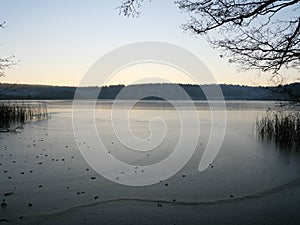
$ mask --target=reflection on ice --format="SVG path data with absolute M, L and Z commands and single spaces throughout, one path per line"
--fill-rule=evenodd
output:
M 87 137 L 74 137 L 72 123 L 72 101 L 47 101 L 48 109 L 51 117 L 49 120 L 36 122 L 26 125 L 20 133 L 10 134 L 0 134 L 0 193 L 6 193 L 13 192 L 14 194 L 2 197 L 7 205 L 3 212 L 6 218 L 13 221 L 20 216 L 37 215 L 60 211 L 77 205 L 90 204 L 96 201 L 125 198 L 158 199 L 163 201 L 194 202 L 217 201 L 221 199 L 241 198 L 248 195 L 274 189 L 298 179 L 300 168 L 299 155 L 279 151 L 273 144 L 260 142 L 252 132 L 257 114 L 263 111 L 273 103 L 257 102 L 227 102 L 227 125 L 225 137 L 219 153 L 214 161 L 208 169 L 202 172 L 198 171 L 199 162 L 202 156 L 208 141 L 211 125 L 211 115 L 205 103 L 201 102 L 196 103 L 200 127 L 200 133 L 195 152 L 184 168 L 168 180 L 162 180 L 157 184 L 144 187 L 130 187 L 117 184 L 104 178 L 95 172 L 85 161 L 78 148 L 76 141 L 88 151 L 92 149 Z M 141 102 L 129 113 L 129 125 L 132 133 L 138 138 L 146 141 L 158 132 L 164 127 L 160 121 L 156 120 L 149 124 L 149 119 L 155 116 L 163 118 L 168 129 L 166 135 L 161 144 L 151 151 L 138 151 L 128 150 L 113 133 L 113 128 L 109 122 L 111 102 L 102 102 L 97 104 L 95 116 L 95 127 L 104 145 L 110 150 L 110 155 L 131 165 L 131 173 L 135 173 L 141 176 L 147 172 L 141 167 L 157 163 L 167 158 L 174 150 L 180 136 L 180 121 L 177 113 L 171 107 L 155 102 Z M 127 171 L 120 170 L 116 180 L 126 176 Z M 82 129 L 88 127 L 88 120 L 82 123 Z M 187 142 L 184 150 L 188 151 L 190 147 Z M 82 110 L 86 109 L 83 101 Z M 27 206 L 32 203 L 32 207 Z

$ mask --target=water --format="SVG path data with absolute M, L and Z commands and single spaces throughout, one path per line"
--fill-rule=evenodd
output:
M 211 125 L 211 113 L 205 102 L 196 102 L 197 113 L 201 128 L 199 141 L 196 146 L 196 150 L 189 162 L 176 174 L 171 178 L 150 186 L 136 187 L 124 186 L 106 179 L 96 173 L 84 159 L 79 150 L 76 141 L 87 148 L 92 148 L 89 142 L 85 142 L 83 137 L 74 138 L 72 123 L 72 101 L 46 101 L 51 119 L 35 122 L 25 125 L 23 129 L 16 133 L 0 133 L 0 192 L 8 207 L 0 211 L 0 218 L 5 218 L 10 221 L 17 222 L 19 217 L 32 218 L 48 215 L 78 206 L 113 200 L 118 204 L 118 199 L 130 199 L 135 200 L 177 202 L 198 204 L 205 203 L 214 204 L 221 200 L 240 199 L 259 194 L 264 195 L 276 191 L 299 179 L 300 171 L 300 159 L 299 154 L 282 150 L 271 143 L 259 141 L 254 132 L 254 125 L 257 116 L 262 114 L 268 108 L 274 106 L 275 102 L 237 101 L 226 101 L 227 113 L 227 123 L 225 136 L 220 151 L 211 166 L 202 172 L 198 172 L 198 166 L 209 138 Z M 154 133 L 160 133 L 164 126 L 168 127 L 164 140 L 146 157 L 143 153 L 136 151 L 131 151 L 122 144 L 114 134 L 114 130 L 110 122 L 112 101 L 98 102 L 95 112 L 95 119 L 96 129 L 103 143 L 114 157 L 137 168 L 137 173 L 141 174 L 140 167 L 157 163 L 171 155 L 181 135 L 180 122 L 177 111 L 168 103 L 155 101 L 139 102 L 128 116 L 128 121 L 132 134 L 139 139 L 151 142 L 151 138 L 159 140 Z M 119 113 L 126 112 L 128 102 L 122 101 L 116 109 Z M 178 110 L 189 111 L 187 107 L 183 101 Z M 80 121 L 83 131 L 90 119 Z M 83 114 L 89 102 L 82 102 L 82 110 Z M 149 127 L 149 120 L 154 117 L 161 118 L 153 121 Z M 8 196 L 3 195 L 9 192 L 15 193 Z M 123 179 L 121 175 L 117 179 Z M 188 142 L 186 148 L 190 147 Z

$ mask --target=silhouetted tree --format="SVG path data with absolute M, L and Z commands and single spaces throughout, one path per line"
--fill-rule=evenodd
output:
M 6 68 L 10 67 L 11 66 L 16 63 L 13 59 L 14 57 L 15 56 L 11 56 L 9 57 L 0 57 L 0 77 L 2 77 L 6 74 L 4 74 Z M 4 26 L 5 22 L 4 22 L 0 24 L 0 28 L 4 28 Z
M 300 31 L 300 0 L 178 0 L 174 2 L 182 11 L 189 14 L 190 20 L 181 27 L 185 30 L 189 31 L 196 35 L 205 35 L 212 46 L 221 49 L 222 53 L 221 57 L 227 56 L 230 63 L 236 63 L 243 70 L 257 69 L 263 72 L 273 72 L 273 78 L 280 78 L 279 72 L 283 67 L 300 69 L 300 41 L 299 37 Z M 119 9 L 121 14 L 134 17 L 140 14 L 139 9 L 143 0 L 124 0 Z

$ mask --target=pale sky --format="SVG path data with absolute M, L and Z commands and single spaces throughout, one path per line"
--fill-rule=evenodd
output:
M 6 21 L 5 28 L 0 30 L 0 57 L 15 55 L 19 63 L 15 66 L 6 71 L 6 77 L 0 78 L 0 82 L 14 83 L 43 84 L 75 86 L 79 84 L 81 79 L 93 63 L 105 54 L 118 47 L 140 41 L 162 41 L 180 46 L 196 54 L 203 63 L 207 66 L 218 83 L 254 85 L 266 85 L 271 74 L 263 74 L 258 78 L 256 72 L 238 72 L 235 65 L 229 65 L 226 58 L 219 58 L 220 52 L 211 48 L 204 38 L 194 36 L 184 32 L 179 26 L 189 19 L 186 14 L 180 12 L 172 0 L 159 0 L 145 1 L 142 8 L 142 14 L 137 18 L 129 18 L 119 15 L 117 8 L 120 4 L 120 0 L 105 1 L 93 0 L 53 0 L 49 1 L 35 0 L 2 0 L 0 21 Z M 126 69 L 113 79 L 110 84 L 129 84 L 137 78 L 141 79 L 146 78 L 151 74 L 151 65 L 147 65 L 143 68 L 142 66 Z M 187 77 L 170 68 L 165 68 L 160 71 L 162 78 L 178 83 L 192 83 Z M 282 73 L 288 76 L 289 81 L 293 82 L 297 71 L 289 70 Z M 153 66 L 153 74 L 157 74 L 159 66 Z

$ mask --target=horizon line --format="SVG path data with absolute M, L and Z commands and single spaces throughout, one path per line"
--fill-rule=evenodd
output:
M 242 84 L 222 83 L 217 83 L 205 84 L 185 83 L 161 83 L 155 82 L 151 83 L 147 83 L 127 84 L 113 84 L 101 86 L 94 85 L 84 86 L 69 85 L 45 84 L 40 84 L 26 83 L 22 83 L 14 82 L 16 83 L 4 82 L 0 82 L 0 85 L 18 85 L 37 86 L 41 86 L 58 87 L 62 87 L 77 88 L 81 87 L 82 88 L 95 87 L 100 88 L 104 87 L 121 86 L 126 86 L 124 87 L 130 86 L 149 85 L 155 85 L 153 84 L 164 85 L 188 85 L 195 86 L 214 85 L 233 85 L 237 86 L 256 87 L 274 87 L 282 85 L 288 85 L 298 83 L 300 83 L 300 82 L 292 82 L 283 84 L 273 85 L 250 85 Z

